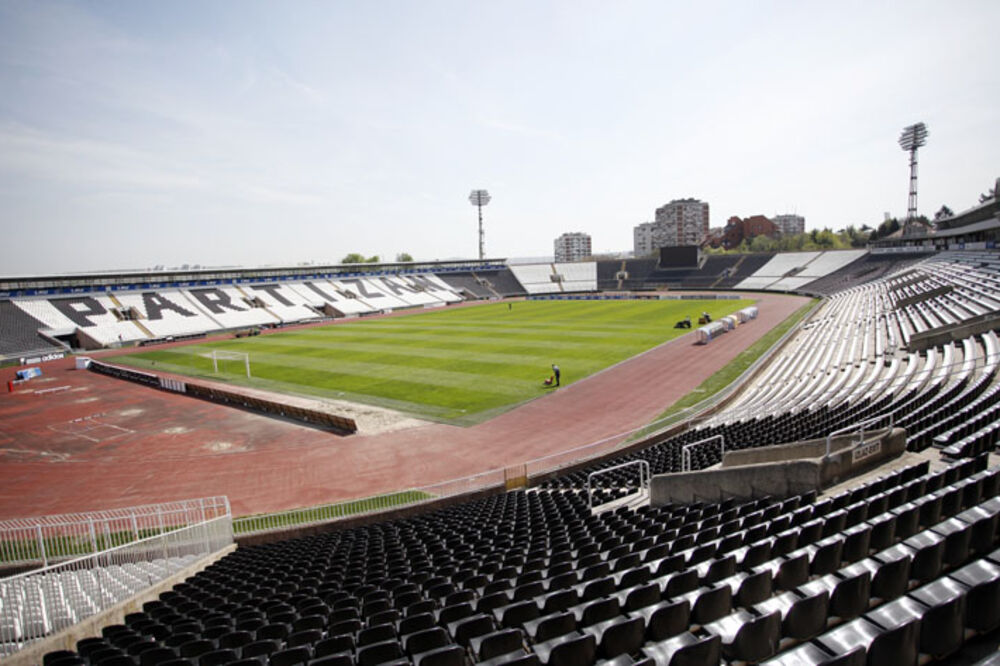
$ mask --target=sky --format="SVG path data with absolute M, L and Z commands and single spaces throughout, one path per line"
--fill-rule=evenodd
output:
M 808 229 L 879 223 L 885 214 L 906 215 L 909 158 L 897 144 L 903 126 L 924 121 L 930 137 L 919 153 L 919 212 L 932 216 L 941 206 L 967 210 L 1000 176 L 1000 1 L 682 2 L 669 0 L 592 2 L 421 0 L 255 2 L 247 0 L 53 2 L 0 0 L 0 276 L 194 265 L 247 266 L 335 263 L 352 251 L 392 260 L 403 251 L 420 260 L 478 257 L 477 216 L 467 197 L 472 189 L 488 189 L 493 199 L 483 210 L 487 257 L 551 256 L 555 237 L 574 230 L 591 234 L 595 253 L 630 251 L 634 225 L 653 219 L 655 208 L 677 198 L 694 197 L 709 202 L 713 227 L 736 215 L 798 213 Z

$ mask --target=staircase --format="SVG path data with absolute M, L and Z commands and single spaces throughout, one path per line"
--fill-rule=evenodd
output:
M 737 273 L 740 266 L 746 258 L 746 255 L 741 255 L 735 265 L 729 270 L 727 275 L 721 275 L 711 284 L 709 288 L 716 288 L 722 281 L 728 277 L 731 277 Z

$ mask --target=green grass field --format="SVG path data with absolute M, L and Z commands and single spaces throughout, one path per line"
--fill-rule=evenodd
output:
M 751 300 L 687 301 L 532 301 L 501 303 L 418 312 L 402 316 L 359 320 L 332 325 L 118 356 L 112 362 L 297 394 L 347 400 L 395 409 L 418 417 L 462 425 L 480 422 L 548 391 L 541 383 L 551 374 L 550 364 L 560 365 L 564 386 L 688 332 L 672 328 L 675 322 L 689 314 L 694 322 L 704 310 L 715 319 L 752 304 Z M 253 378 L 247 381 L 242 361 L 220 361 L 220 373 L 213 374 L 211 349 L 248 352 Z

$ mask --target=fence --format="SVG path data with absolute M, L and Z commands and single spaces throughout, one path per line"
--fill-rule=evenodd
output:
M 227 501 L 225 514 L 80 557 L 0 580 L 0 656 L 13 654 L 33 642 L 114 606 L 232 543 L 232 523 Z
M 378 513 L 404 506 L 414 506 L 437 498 L 458 495 L 489 487 L 505 487 L 505 469 L 496 469 L 472 476 L 455 479 L 436 484 L 408 490 L 275 513 L 241 517 L 233 520 L 233 530 L 236 535 L 248 535 L 284 529 L 295 526 L 326 522 Z
M 209 497 L 205 498 L 85 513 L 55 515 L 33 518 L 0 521 L 0 564 L 14 566 L 40 563 L 44 566 L 64 560 L 95 553 L 194 524 L 232 514 L 227 497 Z

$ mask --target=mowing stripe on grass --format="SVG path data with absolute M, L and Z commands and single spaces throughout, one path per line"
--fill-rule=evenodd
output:
M 549 364 L 559 363 L 568 384 L 650 349 L 688 331 L 673 329 L 673 324 L 687 315 L 696 320 L 703 310 L 717 318 L 750 304 L 748 300 L 706 301 L 519 301 L 509 310 L 506 303 L 416 312 L 392 318 L 362 319 L 329 326 L 279 332 L 256 338 L 235 339 L 117 357 L 115 362 L 159 369 L 276 390 L 387 406 L 421 417 L 467 425 L 544 394 L 542 379 L 551 374 Z M 249 353 L 253 380 L 242 377 L 243 365 L 220 363 L 218 375 L 212 372 L 212 361 L 206 357 L 213 348 Z

